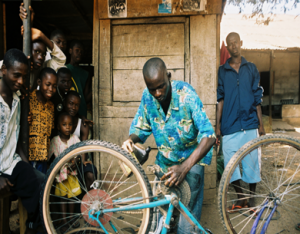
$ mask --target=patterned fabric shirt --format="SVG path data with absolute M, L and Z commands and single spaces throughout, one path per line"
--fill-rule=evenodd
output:
M 19 136 L 20 126 L 20 115 L 21 111 L 20 100 L 18 96 L 14 92 L 13 94 L 12 109 L 8 105 L 4 100 L 0 94 L 0 174 L 3 173 L 11 175 L 14 168 L 17 163 L 22 160 L 20 156 L 16 153 L 16 149 Z
M 49 159 L 54 153 L 55 157 L 56 157 L 69 147 L 74 144 L 80 142 L 79 138 L 75 135 L 71 134 L 70 137 L 70 139 L 66 143 L 62 141 L 61 142 L 60 136 L 58 136 L 54 137 L 51 141 L 49 152 Z M 56 180 L 57 182 L 61 182 L 67 179 L 67 176 L 68 174 L 73 175 L 77 175 L 77 171 L 76 170 L 70 171 L 68 170 L 69 162 L 68 164 L 66 163 L 61 169 L 59 174 L 56 176 Z
M 29 161 L 43 161 L 47 160 L 49 145 L 50 147 L 50 138 L 51 132 L 54 127 L 54 106 L 52 102 L 48 101 L 44 104 L 38 101 L 36 94 L 36 89 L 30 95 L 30 110 L 32 114 L 32 123 L 29 128 Z
M 137 135 L 141 140 L 143 144 L 149 136 L 153 133 L 158 149 L 158 153 L 156 157 L 156 163 L 166 172 L 167 168 L 181 163 L 191 155 L 198 145 L 203 137 L 215 137 L 213 128 L 206 114 L 202 103 L 196 92 L 190 84 L 180 81 L 171 81 L 172 91 L 172 97 L 168 111 L 166 116 L 158 101 L 150 94 L 147 88 L 144 90 L 140 106 L 131 125 L 129 133 Z M 203 159 L 198 163 L 202 165 L 210 165 L 212 157 L 212 148 Z

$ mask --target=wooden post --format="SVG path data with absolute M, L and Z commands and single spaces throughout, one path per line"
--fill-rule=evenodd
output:
M 273 63 L 274 51 L 272 50 L 270 54 L 270 74 L 269 91 L 269 123 L 271 127 L 272 130 L 272 99 L 274 84 L 274 80 Z
M 26 230 L 26 224 L 27 216 L 27 212 L 22 203 L 21 199 L 19 197 L 18 201 L 19 207 L 19 216 L 20 230 L 20 234 L 25 234 Z
M 29 103 L 29 92 L 30 86 L 29 88 L 30 80 L 30 59 L 28 59 L 28 74 L 25 83 L 25 87 L 29 89 L 26 90 L 26 95 L 21 104 L 21 125 L 20 134 L 21 146 L 25 155 L 28 157 L 29 139 L 29 127 L 28 123 Z M 31 54 L 31 27 L 30 23 L 31 13 L 29 9 L 29 7 L 31 4 L 31 0 L 23 0 L 24 6 L 27 11 L 27 18 L 23 20 L 24 31 L 23 38 L 23 51 L 26 56 L 30 56 Z

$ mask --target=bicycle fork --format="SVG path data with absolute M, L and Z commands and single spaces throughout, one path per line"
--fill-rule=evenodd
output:
M 264 225 L 260 234 L 265 234 L 266 232 L 272 217 L 274 217 L 273 216 L 278 205 L 277 206 L 276 198 L 273 203 L 274 203 L 274 206 L 272 210 L 264 224 Z M 266 207 L 269 202 L 268 200 L 267 200 L 260 211 L 255 220 L 252 227 L 250 234 L 256 234 L 256 229 L 260 219 Z

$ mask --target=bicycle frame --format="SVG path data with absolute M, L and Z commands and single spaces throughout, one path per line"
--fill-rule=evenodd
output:
M 269 202 L 268 200 L 267 200 L 262 208 L 258 214 L 253 224 L 250 234 L 256 234 L 256 231 L 258 223 L 263 213 Z M 265 234 L 267 230 L 267 228 L 274 214 L 277 207 L 277 204 L 275 199 L 274 201 L 274 206 L 265 223 L 262 229 L 261 234 Z
M 98 211 L 94 213 L 94 210 L 90 210 L 89 213 L 89 218 L 96 221 L 105 233 L 105 234 L 109 234 L 109 233 L 100 222 L 99 217 L 100 215 L 111 212 L 128 211 L 140 209 L 144 209 L 157 207 L 170 204 L 169 205 L 169 207 L 165 220 L 161 234 L 167 234 L 174 209 L 174 207 L 178 207 L 180 211 L 185 213 L 187 216 L 192 222 L 194 226 L 194 227 L 198 227 L 204 234 L 208 234 L 206 231 L 189 211 L 177 198 L 178 197 L 174 194 L 170 195 L 165 195 L 165 199 L 159 200 L 144 204 L 130 205 L 118 208 L 106 209 Z M 115 233 L 119 233 L 118 232 L 116 228 L 110 220 L 109 223 L 112 228 L 115 232 Z M 177 202 L 178 200 L 178 206 L 177 204 L 173 204 L 174 198 Z M 113 201 L 115 202 L 119 202 L 123 200 L 116 200 L 118 201 Z

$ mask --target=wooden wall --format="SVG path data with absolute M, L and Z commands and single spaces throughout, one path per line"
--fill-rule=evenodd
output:
M 142 92 L 145 87 L 141 69 L 147 59 L 156 56 L 161 57 L 166 63 L 167 67 L 172 74 L 172 79 L 183 80 L 191 84 L 196 90 L 204 104 L 207 113 L 213 125 L 215 125 L 217 74 L 217 69 L 219 65 L 219 34 L 220 16 L 216 14 L 173 17 L 163 17 L 128 19 L 101 19 L 100 15 L 104 13 L 99 10 L 96 17 L 100 17 L 94 23 L 94 58 L 95 74 L 93 94 L 94 106 L 95 137 L 121 145 L 127 139 L 130 125 L 140 103 Z M 216 201 L 216 157 L 214 156 L 211 166 L 205 168 L 205 203 L 212 203 Z M 143 166 L 144 170 L 148 164 L 153 164 L 157 150 L 153 136 L 150 136 L 145 145 L 153 148 L 148 162 Z
M 166 14 L 158 13 L 158 4 L 162 4 L 162 0 L 127 0 L 127 18 L 132 18 L 153 17 L 176 16 L 188 15 L 211 14 L 222 14 L 223 9 L 222 0 L 207 0 L 206 7 L 205 11 L 192 11 L 186 12 L 182 11 L 178 5 L 180 5 L 181 0 L 172 0 L 172 14 Z M 108 11 L 107 0 L 99 0 L 98 9 L 100 19 L 104 19 L 108 18 Z

